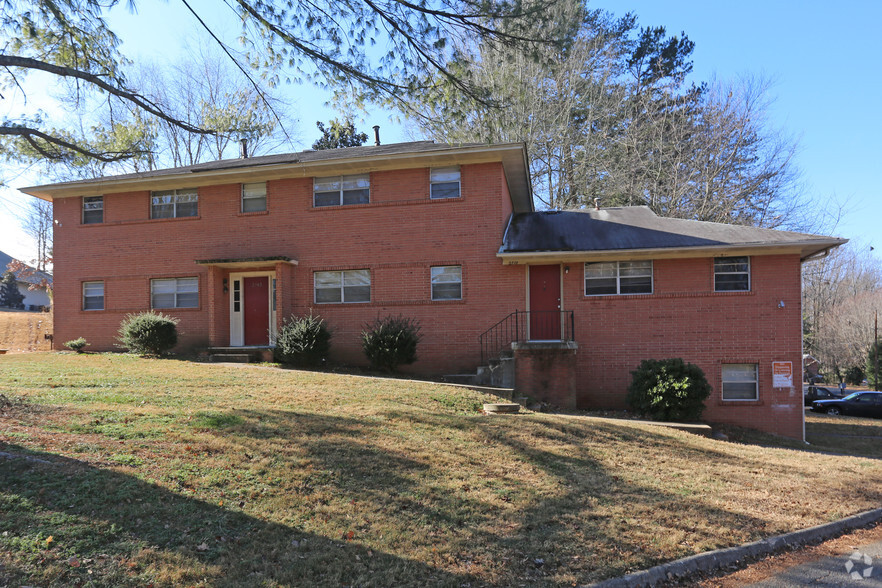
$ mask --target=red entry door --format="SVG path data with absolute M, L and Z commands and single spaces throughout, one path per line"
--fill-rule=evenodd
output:
M 530 330 L 529 339 L 534 340 L 561 340 L 561 323 L 560 312 L 561 306 L 560 265 L 532 265 L 529 270 Z
M 244 293 L 244 345 L 267 345 L 269 340 L 268 336 L 269 322 L 269 277 L 247 277 L 243 279 Z

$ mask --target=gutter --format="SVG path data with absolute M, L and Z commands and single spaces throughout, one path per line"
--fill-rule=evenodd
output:
M 795 253 L 808 249 L 821 249 L 801 258 L 802 261 L 810 259 L 822 252 L 826 252 L 847 242 L 847 239 L 831 239 L 820 241 L 797 241 L 782 243 L 747 243 L 675 247 L 615 249 L 568 251 L 542 251 L 506 252 L 502 249 L 497 253 L 497 257 L 512 265 L 538 260 L 585 260 L 621 258 L 636 259 L 657 259 L 675 257 L 713 257 L 719 252 L 740 252 L 745 254 L 760 249 L 791 250 Z

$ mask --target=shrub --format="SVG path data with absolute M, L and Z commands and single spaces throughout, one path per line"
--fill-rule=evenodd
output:
M 90 345 L 85 338 L 81 337 L 64 343 L 64 346 L 78 353 L 82 353 L 84 347 Z
M 362 343 L 363 349 L 372 367 L 384 370 L 395 371 L 399 365 L 412 364 L 417 358 L 416 349 L 421 338 L 419 334 L 420 326 L 418 321 L 410 318 L 388 316 L 384 318 L 377 318 L 372 325 L 365 325 L 365 329 L 362 333 Z
M 329 353 L 331 334 L 323 319 L 318 316 L 308 315 L 310 316 L 296 317 L 290 317 L 284 320 L 279 330 L 276 341 L 275 356 L 276 360 L 283 363 L 312 366 L 321 365 Z
M 685 363 L 681 358 L 660 360 L 643 360 L 637 370 L 631 372 L 633 378 L 626 401 L 637 412 L 658 420 L 671 421 L 698 420 L 704 408 L 704 401 L 710 394 L 711 388 L 702 370 L 693 364 Z
M 119 327 L 118 340 L 121 346 L 135 353 L 142 355 L 161 355 L 176 345 L 177 341 L 177 329 L 178 319 L 154 312 L 144 312 L 137 314 L 128 314 Z

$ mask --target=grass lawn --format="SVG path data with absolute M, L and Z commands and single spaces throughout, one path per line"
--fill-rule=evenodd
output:
M 209 365 L 108 354 L 26 354 L 0 357 L 0 393 L 13 402 L 0 409 L 0 585 L 193 586 L 552 586 L 580 584 L 641 569 L 666 560 L 813 525 L 879 506 L 882 495 L 882 460 L 722 442 L 645 425 L 539 414 L 487 417 L 476 412 L 485 395 L 442 385 L 264 368 Z M 860 421 L 845 429 L 882 436 L 877 423 Z M 831 417 L 811 417 L 828 439 L 837 426 Z

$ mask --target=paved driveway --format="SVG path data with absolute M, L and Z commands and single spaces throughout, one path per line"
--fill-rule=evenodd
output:
M 825 557 L 786 569 L 765 580 L 748 585 L 757 588 L 793 588 L 809 586 L 816 587 L 837 587 L 882 588 L 882 541 L 860 546 L 851 552 L 838 557 Z

